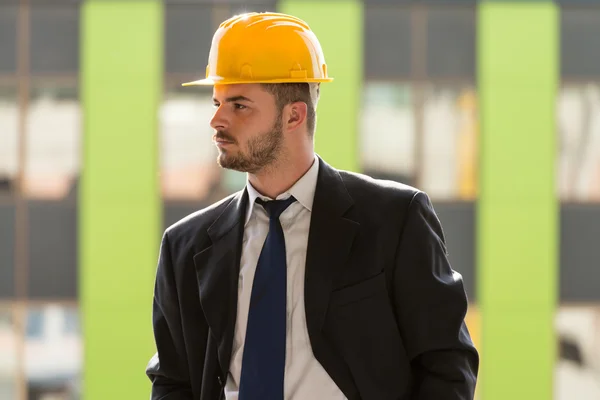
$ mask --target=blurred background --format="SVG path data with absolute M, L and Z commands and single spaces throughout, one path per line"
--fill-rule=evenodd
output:
M 473 0 L 402 0 L 270 1 L 184 0 L 148 1 L 0 0 L 0 399 L 30 400 L 148 398 L 149 384 L 143 370 L 154 351 L 150 316 L 154 274 L 162 230 L 182 217 L 244 187 L 245 175 L 219 169 L 208 123 L 213 111 L 210 90 L 180 87 L 180 83 L 204 76 L 211 37 L 221 21 L 244 11 L 284 11 L 305 19 L 320 38 L 334 83 L 323 86 L 316 149 L 332 165 L 415 186 L 430 194 L 445 231 L 452 266 L 463 275 L 470 304 L 467 323 L 483 360 L 478 399 L 600 400 L 600 39 L 600 2 L 568 0 L 557 2 L 480 3 Z M 508 201 L 512 179 L 523 195 Z M 506 216 L 518 215 L 509 228 L 496 225 Z M 148 231 L 147 241 L 135 239 L 138 231 Z

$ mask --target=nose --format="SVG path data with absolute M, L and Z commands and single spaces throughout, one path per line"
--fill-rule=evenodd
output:
M 217 107 L 210 122 L 210 126 L 215 130 L 226 130 L 228 127 L 228 122 L 227 118 L 225 114 L 225 110 L 220 106 L 218 107 Z

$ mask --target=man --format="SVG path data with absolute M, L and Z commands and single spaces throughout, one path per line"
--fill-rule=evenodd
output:
M 313 152 L 319 83 L 330 81 L 319 41 L 304 22 L 292 16 L 270 13 L 236 16 L 222 23 L 214 36 L 205 79 L 188 84 L 213 86 L 215 113 L 210 123 L 219 152 L 218 162 L 222 167 L 248 172 L 246 189 L 191 215 L 167 229 L 162 240 L 156 280 L 153 319 L 157 351 L 146 371 L 152 382 L 152 399 L 327 400 L 331 399 L 370 400 L 401 399 L 444 400 L 473 398 L 479 359 L 464 323 L 467 302 L 460 275 L 453 271 L 448 263 L 442 228 L 425 193 L 398 183 L 374 180 L 361 175 L 334 169 Z

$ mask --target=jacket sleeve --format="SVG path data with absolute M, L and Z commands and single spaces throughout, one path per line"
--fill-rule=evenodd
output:
M 167 233 L 165 233 L 162 240 L 156 276 L 153 304 L 153 329 L 157 352 L 151 359 L 146 368 L 146 373 L 152 383 L 150 400 L 192 400 L 193 396 L 190 381 L 187 358 L 182 329 L 177 289 L 175 282 Z
M 393 282 L 392 297 L 400 331 L 404 340 L 409 358 L 414 379 L 413 400 L 473 400 L 479 363 L 479 356 L 472 342 L 464 320 L 468 305 L 461 275 L 453 271 L 448 260 L 446 246 L 441 225 L 426 194 L 419 191 L 412 199 L 405 218 L 405 222 L 398 247 Z

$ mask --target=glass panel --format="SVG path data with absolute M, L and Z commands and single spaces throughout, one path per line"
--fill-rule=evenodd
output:
M 409 4 L 414 3 L 437 4 L 474 4 L 479 0 L 363 0 L 367 4 L 390 4 L 394 5 L 404 3 Z
M 475 74 L 475 36 L 476 15 L 474 8 L 449 7 L 431 7 L 427 13 L 427 72 L 429 77 L 454 77 L 473 78 Z
M 559 146 L 558 186 L 560 198 L 567 200 L 588 201 L 600 201 L 600 82 L 595 83 L 564 85 L 560 92 L 558 110 Z
M 76 306 L 50 305 L 35 307 L 29 307 L 27 317 L 25 351 L 25 368 L 28 390 L 30 399 L 44 399 L 68 400 L 81 398 L 81 381 L 83 354 L 82 350 L 83 345 Z
M 16 379 L 17 381 L 17 337 L 15 329 L 12 311 L 7 306 L 0 308 L 0 399 L 15 399 L 17 395 Z
M 165 33 L 166 37 L 165 46 L 166 73 L 192 73 L 204 77 L 211 41 L 214 34 L 211 7 L 206 5 L 194 5 L 166 4 L 165 9 L 166 20 Z
M 559 245 L 556 250 L 560 257 L 559 280 L 560 301 L 566 303 L 579 303 L 600 302 L 600 290 L 598 290 L 598 282 L 600 282 L 600 268 L 598 268 L 598 238 L 600 238 L 600 205 L 592 203 L 568 202 L 560 202 L 560 228 Z
M 364 88 L 364 100 L 361 113 L 360 142 L 361 160 L 364 172 L 376 178 L 389 179 L 409 184 L 414 184 L 415 176 L 415 143 L 416 139 L 414 113 L 410 86 L 403 84 L 395 84 L 387 82 L 368 82 Z
M 558 358 L 555 369 L 554 400 L 594 400 L 600 398 L 600 305 L 594 306 L 563 306 L 559 308 L 555 321 L 559 350 Z
M 251 6 L 261 5 L 266 3 L 274 6 L 274 1 L 269 2 L 264 0 L 164 0 L 165 3 L 170 4 L 202 4 L 211 5 L 216 3 L 220 5 L 223 4 L 232 5 L 241 5 L 243 6 L 247 4 Z M 39 0 L 37 1 L 43 1 Z
M 15 87 L 0 87 L 0 196 L 9 192 L 14 188 L 14 181 L 18 172 L 18 123 L 19 111 Z
M 17 56 L 16 52 L 17 24 L 18 7 L 14 6 L 8 6 L 4 4 L 0 6 L 0 54 L 2 55 L 0 58 L 0 73 L 4 72 L 13 73 L 16 71 L 16 62 Z M 2 1 L 6 4 L 6 0 Z
M 560 31 L 561 37 L 561 75 L 564 77 L 583 77 L 587 78 L 594 77 L 600 77 L 600 8 L 596 7 L 595 8 L 573 9 L 568 8 L 562 9 L 560 14 L 561 22 L 561 27 Z
M 460 86 L 431 84 L 426 91 L 424 106 L 423 169 L 420 176 L 420 188 L 436 199 L 475 199 L 477 190 L 477 156 L 479 128 L 477 106 L 477 96 L 474 87 L 470 85 Z
M 366 6 L 364 15 L 365 27 L 365 76 L 372 79 L 397 78 L 409 78 L 411 71 L 411 13 L 410 8 L 402 7 L 372 7 Z
M 49 4 L 54 5 L 70 6 L 77 5 L 82 3 L 86 0 L 28 0 L 28 2 L 32 5 L 44 5 L 48 6 Z
M 46 73 L 77 73 L 79 63 L 79 6 L 51 5 L 46 4 L 42 6 L 32 6 L 31 11 L 31 44 L 30 48 L 31 70 L 33 74 Z
M 560 4 L 564 4 L 570 6 L 582 6 L 597 5 L 599 1 L 595 0 L 556 0 L 556 3 Z
M 27 316 L 26 331 L 26 337 L 31 340 L 39 340 L 43 337 L 44 323 L 44 319 L 45 315 L 42 309 L 33 309 L 28 312 Z
M 32 92 L 30 106 L 28 110 L 26 175 L 25 192 L 30 197 L 51 199 L 64 198 L 74 191 L 73 183 L 78 174 L 80 166 L 81 114 L 76 88 L 52 85 L 37 86 Z
M 28 282 L 28 298 L 43 299 L 77 299 L 77 202 L 70 199 L 57 200 L 31 200 L 27 202 L 28 212 L 28 257 L 29 261 Z
M 15 209 L 14 200 L 0 201 L 0 299 L 10 298 L 14 296 L 15 283 Z
M 197 200 L 202 200 L 202 203 L 210 204 L 243 187 L 245 183 L 245 175 L 241 173 L 222 169 L 216 164 L 217 151 L 212 141 L 213 131 L 209 124 L 214 112 L 212 100 L 212 92 L 207 89 L 196 88 L 186 89 L 187 93 L 181 91 L 170 91 L 166 96 L 160 112 L 161 136 L 161 179 L 162 191 L 164 199 Z

